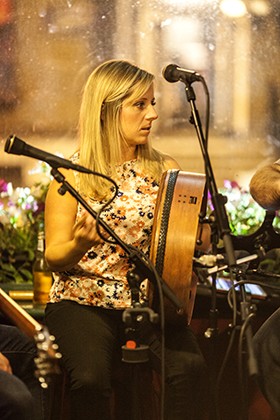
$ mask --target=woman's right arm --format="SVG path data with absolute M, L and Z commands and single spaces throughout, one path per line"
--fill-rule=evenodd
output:
M 101 242 L 96 230 L 95 219 L 86 211 L 76 224 L 77 203 L 76 199 L 67 191 L 64 195 L 58 194 L 59 185 L 56 180 L 53 180 L 49 188 L 46 200 L 45 213 L 45 222 L 46 244 L 45 257 L 49 266 L 52 271 L 63 271 L 68 270 L 78 263 L 87 251 L 93 246 Z M 67 180 L 71 185 L 75 185 L 74 175 L 72 171 L 63 170 Z

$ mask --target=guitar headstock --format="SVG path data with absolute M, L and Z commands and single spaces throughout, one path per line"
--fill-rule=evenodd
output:
M 47 388 L 50 382 L 53 375 L 57 375 L 61 373 L 59 365 L 59 361 L 62 356 L 58 350 L 58 346 L 55 342 L 55 337 L 50 334 L 46 326 L 40 325 L 36 330 L 34 337 L 37 348 L 37 356 L 34 361 L 35 361 L 36 369 L 35 374 L 41 384 L 42 388 Z

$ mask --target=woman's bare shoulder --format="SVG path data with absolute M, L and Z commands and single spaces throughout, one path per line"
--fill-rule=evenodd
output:
M 177 161 L 172 157 L 166 154 L 163 154 L 163 156 L 164 166 L 166 170 L 171 169 L 181 169 L 181 168 Z

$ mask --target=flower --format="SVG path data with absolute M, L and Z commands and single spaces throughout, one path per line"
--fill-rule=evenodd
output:
M 4 181 L 6 180 L 0 179 L 0 193 L 6 193 L 8 190 L 7 186 L 9 185 Z
M 32 282 L 32 267 L 35 256 L 38 229 L 39 225 L 43 223 L 45 199 L 49 183 L 51 179 L 50 173 L 46 171 L 46 164 L 38 162 L 36 173 L 40 173 L 39 169 L 41 165 L 42 180 L 30 187 L 20 187 L 14 188 L 12 183 L 7 183 L 4 179 L 0 179 L 0 283 L 14 282 L 19 283 L 28 282 Z
M 219 189 L 219 192 L 227 199 L 225 206 L 229 221 L 231 232 L 235 235 L 248 235 L 254 233 L 262 224 L 265 217 L 266 211 L 255 202 L 249 192 L 245 189 L 239 186 L 239 185 L 236 181 L 224 180 L 224 187 Z M 274 222 L 275 229 L 280 229 L 280 215 L 278 211 L 276 215 Z M 208 204 L 209 212 L 213 211 L 213 204 L 209 195 Z

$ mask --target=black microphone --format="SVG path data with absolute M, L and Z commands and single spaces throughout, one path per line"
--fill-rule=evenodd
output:
M 68 160 L 49 153 L 29 145 L 22 140 L 18 138 L 14 135 L 10 135 L 6 141 L 4 150 L 8 153 L 19 155 L 23 155 L 34 158 L 39 160 L 44 161 L 54 168 L 58 168 L 60 167 L 68 169 L 72 169 L 80 172 L 89 173 L 93 173 L 90 170 L 80 165 L 75 164 Z
M 191 84 L 193 82 L 197 81 L 201 81 L 204 79 L 203 78 L 200 74 L 195 72 L 195 71 L 182 68 L 175 64 L 170 64 L 163 69 L 162 74 L 163 76 L 168 82 L 173 83 L 179 81 L 181 81 L 187 84 Z

